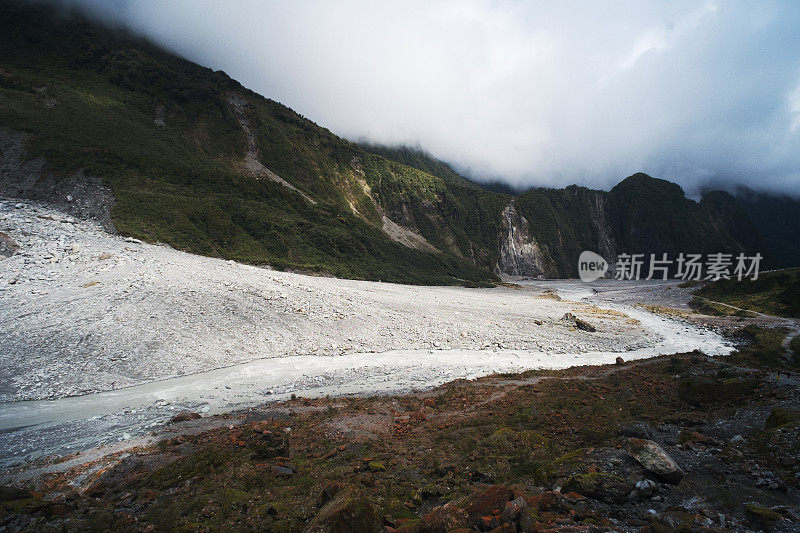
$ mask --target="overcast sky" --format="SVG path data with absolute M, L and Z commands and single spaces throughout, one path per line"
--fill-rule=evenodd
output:
M 249 88 L 281 102 L 342 136 L 390 144 L 417 144 L 476 178 L 500 178 L 516 186 L 580 184 L 605 189 L 638 170 L 675 181 L 692 193 L 705 183 L 745 183 L 755 187 L 800 193 L 800 5 L 794 1 L 579 1 L 528 2 L 464 0 L 452 1 L 241 1 L 155 0 L 151 1 L 71 0 L 124 23 L 196 62 L 223 70 Z

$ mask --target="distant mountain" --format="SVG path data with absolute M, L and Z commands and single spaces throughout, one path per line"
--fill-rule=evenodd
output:
M 123 234 L 201 254 L 344 277 L 413 283 L 476 284 L 496 280 L 499 273 L 533 276 L 574 276 L 579 251 L 592 248 L 611 260 L 620 251 L 648 252 L 761 250 L 767 258 L 775 250 L 775 264 L 800 264 L 795 227 L 775 213 L 793 214 L 797 202 L 711 192 L 698 203 L 685 198 L 679 186 L 638 173 L 607 192 L 572 186 L 562 189 L 535 189 L 516 196 L 475 184 L 444 163 L 416 148 L 358 145 L 337 136 L 281 104 L 246 89 L 222 72 L 201 67 L 119 29 L 110 29 L 77 16 L 56 16 L 49 4 L 0 3 L 0 194 L 48 201 L 77 214 L 94 217 Z
M 520 195 L 514 202 L 514 207 L 529 226 L 530 239 L 537 249 L 538 274 L 550 277 L 577 277 L 577 259 L 582 250 L 596 251 L 612 264 L 620 253 L 665 254 L 674 259 L 680 253 L 707 253 L 723 252 L 752 254 L 759 251 L 768 257 L 762 237 L 752 222 L 730 194 L 720 191 L 708 192 L 699 203 L 687 198 L 679 185 L 639 173 L 623 180 L 608 192 L 573 186 L 562 189 L 539 188 Z
M 734 194 L 736 204 L 751 220 L 763 240 L 763 248 L 768 251 L 768 264 L 770 268 L 786 268 L 800 265 L 800 201 L 789 196 L 763 193 L 756 192 L 746 188 L 739 188 Z

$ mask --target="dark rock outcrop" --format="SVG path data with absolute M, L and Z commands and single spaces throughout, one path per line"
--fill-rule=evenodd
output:
M 351 486 L 346 486 L 338 492 L 332 500 L 324 505 L 303 531 L 307 533 L 336 533 L 373 531 L 375 527 L 375 517 L 374 512 L 366 496 L 362 495 L 357 489 Z
M 574 492 L 607 503 L 621 503 L 625 502 L 633 487 L 631 483 L 619 476 L 613 474 L 596 472 L 598 473 L 576 474 L 567 479 L 562 488 L 562 492 Z

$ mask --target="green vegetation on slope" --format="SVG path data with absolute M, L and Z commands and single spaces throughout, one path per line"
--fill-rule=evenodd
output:
M 482 283 L 496 279 L 493 273 L 505 238 L 501 214 L 513 196 L 483 189 L 460 175 L 448 165 L 415 148 L 358 145 L 340 138 L 281 104 L 247 90 L 223 73 L 198 66 L 118 29 L 110 30 L 77 18 L 53 17 L 51 6 L 4 3 L 0 9 L 0 127 L 30 134 L 29 158 L 41 156 L 57 179 L 79 170 L 101 177 L 117 199 L 111 216 L 119 232 L 193 252 L 253 263 L 328 273 L 343 277 L 414 283 Z M 751 210 L 739 199 L 719 191 L 706 194 L 700 204 L 686 198 L 678 185 L 637 173 L 607 192 L 572 186 L 562 189 L 534 189 L 517 197 L 516 208 L 528 221 L 548 277 L 575 277 L 577 257 L 582 250 L 596 250 L 612 260 L 615 253 L 696 253 L 761 251 L 768 263 L 771 249 L 761 237 L 770 228 L 753 225 L 747 215 Z M 243 111 L 259 161 L 316 203 L 270 180 L 250 178 L 244 164 L 249 141 L 230 102 L 232 97 L 246 101 Z M 423 237 L 437 251 L 422 251 L 399 244 L 382 230 L 386 218 Z M 783 262 L 792 261 L 792 251 L 771 241 Z M 153 121 L 163 115 L 163 128 Z
M 688 304 L 694 312 L 712 316 L 736 316 L 746 318 L 752 318 L 758 316 L 753 312 L 732 306 L 708 300 L 701 297 L 695 296 L 690 300 Z
M 604 217 L 603 197 L 606 193 L 573 185 L 562 189 L 537 188 L 520 195 L 515 202 L 517 210 L 529 221 L 534 238 L 540 246 L 551 277 L 577 277 L 577 260 L 582 250 L 599 250 L 597 221 Z
M 29 157 L 43 156 L 57 179 L 80 169 L 103 178 L 117 199 L 111 215 L 120 232 L 193 252 L 283 268 L 309 269 L 344 277 L 415 283 L 473 283 L 494 279 L 490 269 L 497 237 L 492 231 L 492 221 L 500 218 L 495 205 L 480 205 L 489 195 L 467 195 L 467 185 L 455 183 L 451 190 L 442 179 L 368 153 L 302 117 L 286 107 L 247 90 L 221 72 L 213 72 L 124 33 L 109 31 L 79 19 L 54 18 L 45 6 L 18 6 L 8 3 L 0 8 L 3 35 L 0 41 L 0 126 L 32 134 Z M 248 112 L 262 163 L 318 202 L 313 206 L 295 192 L 267 180 L 249 178 L 240 171 L 248 142 L 227 101 L 232 93 L 248 100 Z M 381 230 L 381 217 L 361 184 L 362 179 L 374 191 L 379 206 L 391 214 L 404 209 L 413 214 L 413 226 L 441 250 L 440 254 L 414 250 L 390 240 Z M 157 128 L 153 120 L 158 106 L 164 106 L 166 128 Z
M 698 296 L 744 309 L 776 316 L 800 318 L 800 268 L 762 273 L 756 281 L 745 279 L 741 281 L 735 279 L 727 280 L 719 280 L 708 284 L 693 292 Z
M 434 157 L 422 149 L 403 145 L 399 146 L 388 146 L 363 142 L 358 145 L 366 151 L 381 156 L 386 159 L 417 169 L 441 179 L 447 183 L 459 185 L 474 189 L 479 186 L 460 175 L 448 164 Z
M 729 362 L 736 365 L 754 368 L 777 369 L 785 368 L 795 370 L 800 367 L 800 361 L 797 357 L 791 358 L 784 348 L 783 343 L 789 332 L 788 328 L 781 327 L 775 328 L 767 328 L 750 325 L 739 331 L 739 335 L 745 340 L 747 346 L 724 358 Z

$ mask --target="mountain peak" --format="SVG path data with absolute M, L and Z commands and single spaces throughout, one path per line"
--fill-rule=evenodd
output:
M 611 193 L 638 194 L 646 194 L 644 195 L 656 194 L 666 196 L 673 198 L 685 198 L 685 194 L 682 188 L 677 184 L 661 178 L 655 178 L 645 173 L 639 172 L 624 179 L 611 189 Z

